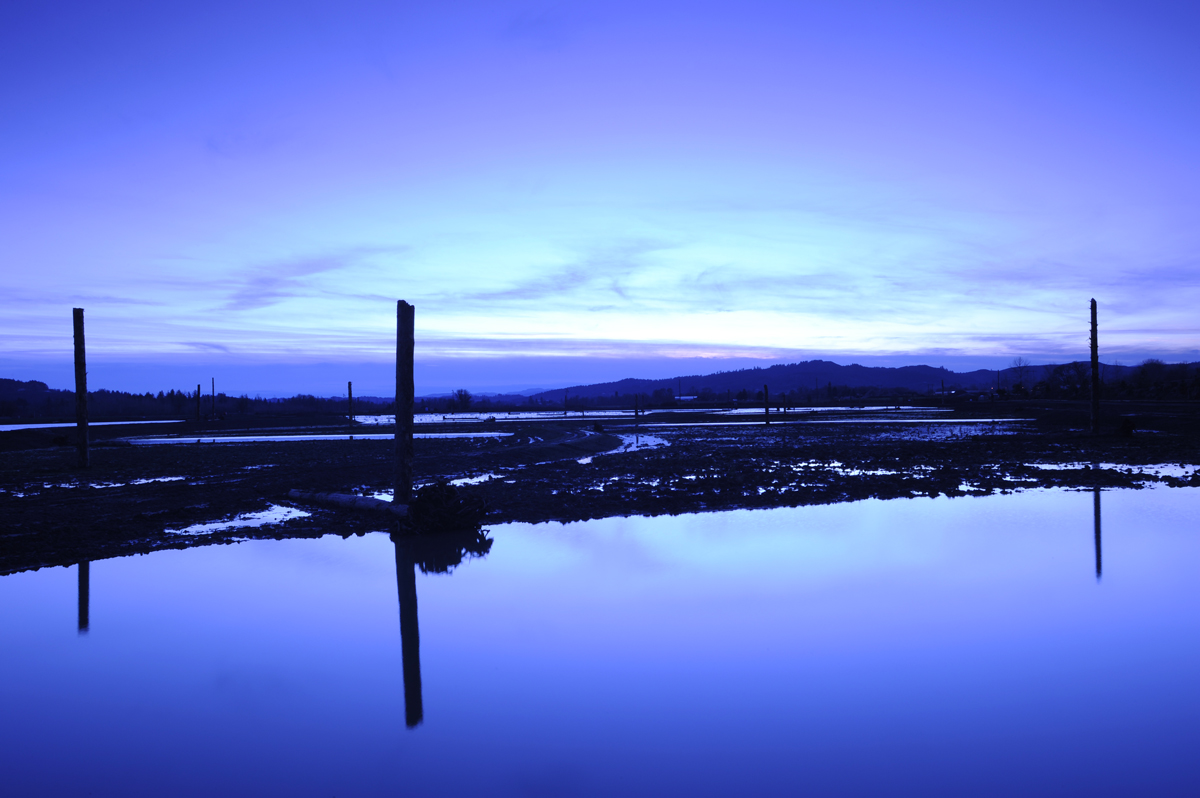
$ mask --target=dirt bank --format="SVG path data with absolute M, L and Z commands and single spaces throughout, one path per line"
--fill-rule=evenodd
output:
M 776 418 L 774 423 L 697 415 L 651 416 L 635 429 L 630 420 L 610 422 L 597 432 L 592 420 L 511 422 L 477 427 L 509 434 L 502 437 L 416 440 L 417 480 L 475 478 L 459 488 L 464 496 L 484 501 L 487 523 L 565 521 L 617 515 L 680 513 L 934 495 L 963 496 L 1041 487 L 1138 487 L 1151 483 L 1200 485 L 1197 469 L 1200 436 L 1194 407 L 1122 407 L 1138 429 L 1123 435 L 1117 418 L 1108 419 L 1109 434 L 1086 435 L 1078 406 L 1023 407 L 973 414 L 1002 419 L 993 423 L 973 423 L 969 413 L 909 415 L 902 424 L 883 414 L 843 412 L 810 420 Z M 121 441 L 131 430 L 108 427 L 94 447 L 91 469 L 78 471 L 71 447 L 46 444 L 32 432 L 9 433 L 38 448 L 0 444 L 0 573 L 143 552 L 264 537 L 303 537 L 387 529 L 395 522 L 371 514 L 324 509 L 286 500 L 289 489 L 368 494 L 388 490 L 393 477 L 393 443 L 388 440 L 337 440 L 136 446 Z M 210 525 L 274 508 L 309 514 L 280 523 L 219 529 Z

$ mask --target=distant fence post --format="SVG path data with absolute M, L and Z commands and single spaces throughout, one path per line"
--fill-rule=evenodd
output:
M 397 304 L 396 390 L 395 409 L 395 442 L 396 462 L 395 483 L 393 503 L 410 504 L 412 493 L 414 451 L 413 446 L 414 378 L 413 370 L 415 334 L 415 307 L 400 299 Z
M 75 388 L 79 466 L 86 469 L 90 463 L 88 431 L 87 383 L 86 370 L 86 355 L 84 321 L 84 308 L 73 308 L 75 372 Z
M 1091 385 L 1091 431 L 1094 435 L 1099 432 L 1100 399 L 1100 384 L 1098 351 L 1097 306 L 1096 301 L 1093 297 L 1090 302 L 1091 324 L 1090 331 Z
M 769 404 L 769 392 L 767 384 L 764 384 L 764 402 L 765 424 L 770 425 Z

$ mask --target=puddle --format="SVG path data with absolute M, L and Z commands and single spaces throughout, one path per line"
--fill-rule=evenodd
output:
M 594 457 L 659 448 L 670 445 L 668 441 L 659 437 L 648 435 L 639 435 L 619 434 L 615 437 L 621 438 L 622 446 L 609 451 L 578 459 L 577 462 L 584 465 L 589 464 L 593 461 Z
M 1027 466 L 1041 470 L 1060 471 L 1107 470 L 1134 475 L 1141 474 L 1167 477 L 1186 478 L 1191 477 L 1200 471 L 1197 467 L 1180 464 L 1162 464 L 1130 465 L 1111 463 L 1094 463 L 1073 462 L 1069 463 L 1029 463 Z
M 40 423 L 0 425 L 0 432 L 34 429 L 65 428 L 73 428 L 78 425 L 74 422 L 66 422 L 64 423 Z M 182 420 L 140 420 L 138 421 L 119 421 L 89 422 L 88 427 L 100 426 L 121 425 L 164 424 L 187 423 Z
M 127 442 L 138 445 L 266 442 L 294 441 L 371 440 L 393 440 L 395 435 L 389 433 L 349 434 L 277 435 L 193 437 L 149 438 L 129 438 Z M 415 433 L 413 439 L 456 438 L 496 438 L 510 436 L 514 433 L 502 432 L 465 432 L 461 433 Z
M 500 474 L 490 472 L 472 477 L 466 477 L 449 480 L 449 484 L 455 486 L 478 484 L 494 479 L 500 478 Z
M 270 524 L 279 524 L 296 518 L 309 517 L 311 513 L 292 507 L 288 507 L 271 504 L 267 510 L 254 513 L 247 513 L 241 514 L 228 521 L 197 524 L 181 529 L 166 529 L 165 532 L 186 535 L 198 535 L 209 534 L 237 528 L 248 528 L 259 527 Z

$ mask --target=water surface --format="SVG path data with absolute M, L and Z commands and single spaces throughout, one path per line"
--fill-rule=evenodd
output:
M 1102 493 L 1041 491 L 976 498 L 875 501 L 820 507 L 497 527 L 491 552 L 446 574 L 422 574 L 386 535 L 243 543 L 103 561 L 0 578 L 0 737 L 7 795 L 197 795 L 1186 795 L 1200 790 L 1200 583 L 1199 490 L 1159 489 Z M 405 596 L 407 649 L 402 646 L 400 597 Z

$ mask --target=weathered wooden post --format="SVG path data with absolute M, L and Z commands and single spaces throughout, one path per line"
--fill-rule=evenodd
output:
M 769 406 L 769 392 L 767 384 L 764 384 L 764 402 L 765 424 L 770 425 Z
M 1100 401 L 1100 384 L 1098 350 L 1097 307 L 1096 301 L 1093 297 L 1090 302 L 1091 321 L 1090 344 L 1091 374 L 1091 431 L 1094 435 L 1099 432 Z
M 395 407 L 395 436 L 396 470 L 393 503 L 406 505 L 410 504 L 412 493 L 414 451 L 413 446 L 414 377 L 415 307 L 400 299 L 397 304 L 396 390 Z
M 215 407 L 215 378 L 213 376 L 211 384 L 211 400 L 210 413 L 212 418 L 215 419 L 216 418 Z
M 348 418 L 350 426 L 353 427 L 354 420 L 353 403 L 352 382 L 348 380 Z
M 198 424 L 201 420 L 201 404 L 202 400 L 201 385 L 198 383 L 196 394 L 196 419 Z
M 73 308 L 75 372 L 75 388 L 79 466 L 86 469 L 90 463 L 88 426 L 86 355 L 84 321 L 84 308 Z
M 90 561 L 83 561 L 78 564 L 78 634 L 86 634 L 89 630 L 89 603 Z

